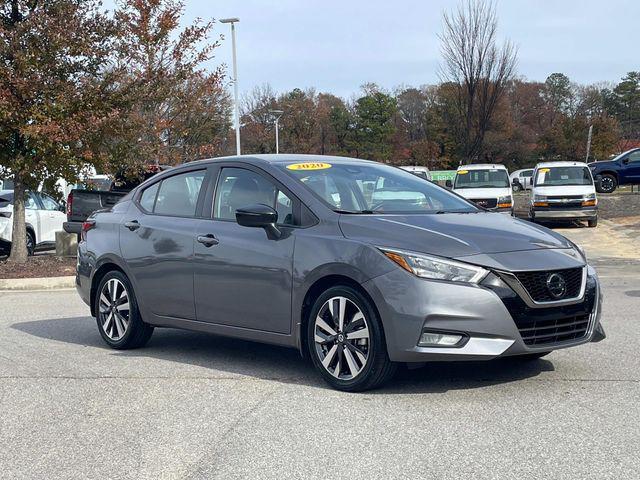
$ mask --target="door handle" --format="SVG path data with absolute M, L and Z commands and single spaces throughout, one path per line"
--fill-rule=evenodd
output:
M 219 244 L 219 240 L 212 234 L 207 234 L 205 235 L 198 235 L 197 237 L 197 241 L 207 247 L 210 247 Z
M 129 221 L 124 223 L 124 226 L 130 230 L 130 231 L 134 231 L 141 227 L 138 221 L 136 220 L 132 220 L 134 221 Z

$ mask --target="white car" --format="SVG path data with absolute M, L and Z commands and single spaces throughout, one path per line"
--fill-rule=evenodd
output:
M 453 191 L 458 194 L 466 198 L 482 208 L 503 213 L 513 214 L 513 204 L 512 189 L 510 184 L 508 171 L 504 165 L 496 164 L 472 164 L 458 167 L 453 184 Z
M 51 197 L 43 193 L 27 192 L 25 207 L 25 216 L 27 228 L 27 248 L 30 255 L 34 253 L 36 246 L 55 245 L 55 232 L 63 230 L 62 226 L 66 218 L 61 206 Z M 13 190 L 0 190 L 0 250 L 10 250 L 13 228 L 13 204 L 14 194 Z
M 589 227 L 597 227 L 597 197 L 593 177 L 587 164 L 582 162 L 559 161 L 557 162 L 545 162 L 537 165 L 533 176 L 529 215 L 531 221 L 549 220 L 556 221 L 566 221 L 583 220 L 588 222 Z
M 522 169 L 514 171 L 510 175 L 510 183 L 512 184 L 514 191 L 529 190 L 531 189 L 532 182 L 532 178 L 534 170 L 532 167 L 528 169 Z M 516 178 L 518 181 L 517 183 L 513 183 Z
M 430 172 L 428 168 L 423 166 L 400 166 L 400 168 L 413 174 L 419 177 L 427 180 L 431 180 L 431 176 Z

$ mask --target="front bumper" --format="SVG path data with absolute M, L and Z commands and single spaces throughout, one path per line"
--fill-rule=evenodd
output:
M 529 315 L 526 307 L 511 303 L 501 298 L 502 292 L 486 287 L 421 279 L 399 269 L 368 281 L 363 286 L 372 297 L 379 311 L 385 331 L 388 354 L 392 361 L 413 362 L 463 360 L 487 360 L 502 356 L 513 356 L 553 350 L 601 340 L 605 335 L 600 323 L 602 297 L 595 271 L 589 266 L 588 271 L 590 283 L 596 286 L 592 303 L 586 304 L 587 299 L 576 305 L 589 309 L 589 328 L 583 337 L 558 343 L 532 346 L 525 344 L 510 309 L 521 308 L 524 315 Z M 431 331 L 456 332 L 467 334 L 468 340 L 459 347 L 418 346 L 418 342 L 424 329 Z M 543 313 L 548 316 L 553 310 L 539 309 L 531 315 Z M 507 295 L 517 295 L 511 289 Z
M 562 220 L 580 219 L 597 218 L 597 208 L 573 209 L 565 209 L 553 208 L 553 209 L 538 207 L 532 207 L 532 216 L 537 219 L 564 219 Z

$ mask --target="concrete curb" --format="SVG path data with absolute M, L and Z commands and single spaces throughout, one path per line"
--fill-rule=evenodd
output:
M 20 291 L 41 290 L 66 289 L 73 288 L 75 287 L 75 276 L 59 276 L 61 277 L 37 278 L 9 279 L 0 279 L 0 290 Z

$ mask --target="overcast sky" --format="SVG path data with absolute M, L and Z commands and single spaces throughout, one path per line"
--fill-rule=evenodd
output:
M 348 97 L 366 82 L 374 82 L 386 88 L 402 85 L 417 86 L 436 82 L 438 65 L 440 61 L 438 34 L 441 30 L 441 11 L 454 9 L 458 2 L 450 0 L 271 0 L 186 0 L 185 23 L 197 17 L 210 18 L 240 17 L 237 32 L 240 91 L 244 92 L 267 81 L 278 91 L 310 87 Z M 511 39 L 519 48 L 518 74 L 532 80 L 544 80 L 551 72 L 562 72 L 578 83 L 617 82 L 627 71 L 640 70 L 640 0 L 502 0 L 497 3 L 500 37 Z M 225 33 L 226 39 L 219 49 L 214 64 L 226 63 L 231 74 L 231 39 L 228 25 L 216 24 L 216 33 Z

